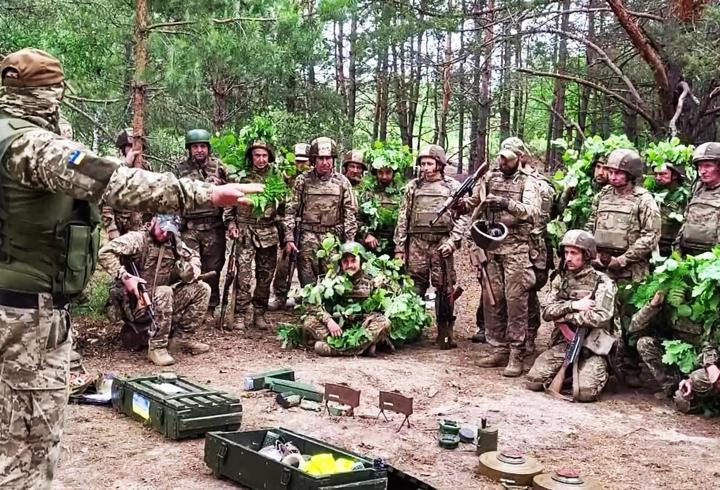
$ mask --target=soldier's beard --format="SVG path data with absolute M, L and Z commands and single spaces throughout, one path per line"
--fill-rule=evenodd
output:
M 1 87 L 0 92 L 0 109 L 12 116 L 30 121 L 44 129 L 60 134 L 59 122 L 60 110 L 64 89 L 63 85 L 55 85 L 42 87 Z

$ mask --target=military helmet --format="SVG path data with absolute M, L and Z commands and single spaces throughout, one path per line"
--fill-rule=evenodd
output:
M 306 143 L 299 143 L 294 146 L 294 151 L 293 151 L 295 158 L 295 162 L 303 162 L 308 161 L 309 157 L 310 149 L 310 145 Z
M 676 174 L 679 178 L 680 181 L 683 181 L 686 177 L 686 172 L 683 166 L 681 165 L 676 165 L 672 163 L 666 161 L 661 169 L 666 168 L 670 170 Z
M 361 165 L 367 171 L 367 165 L 364 161 L 364 152 L 360 150 L 350 150 L 345 152 L 343 156 L 342 163 L 344 169 L 349 163 L 355 163 Z
M 430 157 L 434 158 L 437 163 L 443 168 L 447 163 L 447 159 L 445 151 L 441 146 L 433 144 L 425 146 L 421 149 L 417 156 L 416 160 L 416 164 L 420 166 L 420 161 L 422 157 Z
M 480 248 L 487 251 L 490 251 L 496 248 L 508 235 L 508 227 L 502 223 L 489 223 L 484 220 L 477 220 L 472 225 L 470 230 L 471 236 L 475 244 Z
M 597 248 L 594 236 L 590 233 L 584 230 L 576 230 L 567 230 L 559 245 L 560 250 L 566 246 L 572 246 L 580 249 L 587 253 L 590 259 L 595 259 L 597 255 Z
M 644 166 L 639 154 L 635 151 L 630 149 L 616 149 L 610 153 L 607 160 L 606 167 L 624 171 L 634 178 L 636 179 L 642 177 L 644 172 Z
M 205 143 L 210 147 L 210 142 L 211 136 L 210 132 L 204 129 L 192 129 L 188 130 L 185 136 L 185 147 L 188 148 L 195 143 Z
M 693 155 L 693 163 L 696 164 L 703 161 L 714 161 L 720 164 L 720 143 L 716 142 L 707 142 L 700 145 L 694 150 Z
M 253 140 L 247 148 L 245 154 L 245 159 L 249 162 L 251 162 L 253 149 L 263 149 L 267 151 L 269 156 L 268 160 L 270 164 L 275 162 L 275 155 L 273 146 L 266 142 L 261 140 Z
M 14 87 L 43 87 L 62 84 L 64 80 L 64 74 L 59 61 L 47 52 L 33 48 L 26 48 L 7 55 L 0 64 L 0 76 L 2 80 L 2 85 Z
M 501 145 L 501 149 L 509 150 L 518 155 L 530 156 L 531 153 L 528 148 L 522 140 L 518 137 L 509 137 L 502 141 Z
M 340 249 L 341 257 L 346 254 L 351 254 L 358 257 L 365 252 L 364 248 L 360 243 L 353 241 L 349 241 L 344 243 L 343 243 Z
M 513 162 L 517 160 L 518 156 L 515 152 L 511 150 L 506 148 L 502 148 L 497 155 L 506 158 L 508 161 Z
M 337 158 L 337 145 L 335 141 L 328 137 L 320 137 L 313 140 L 310 145 L 309 158 L 314 161 L 316 157 L 328 157 Z

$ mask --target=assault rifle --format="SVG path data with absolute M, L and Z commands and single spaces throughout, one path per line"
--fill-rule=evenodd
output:
M 146 311 L 151 321 L 151 324 L 148 332 L 151 338 L 158 331 L 157 327 L 153 305 L 145 283 L 138 282 L 137 287 L 140 296 L 138 300 L 139 305 Z M 140 275 L 134 262 L 131 262 L 131 267 L 133 275 L 139 278 Z
M 466 195 L 471 195 L 476 182 L 488 172 L 489 168 L 488 162 L 486 161 L 479 165 L 475 172 L 467 177 L 458 189 L 448 197 L 443 206 L 437 213 L 435 218 L 430 222 L 430 226 L 434 226 L 441 217 L 449 210 L 454 208 L 460 200 Z
M 235 289 L 234 285 L 236 280 L 236 252 L 238 239 L 233 239 L 232 244 L 231 251 L 229 256 L 221 300 L 221 308 L 218 320 L 217 328 L 222 330 L 224 328 L 228 305 L 230 303 L 231 312 L 230 313 L 230 317 L 234 316 L 235 300 Z
M 441 284 L 437 291 L 435 300 L 436 304 L 436 318 L 438 329 L 445 328 L 452 325 L 456 318 L 454 314 L 454 303 L 463 294 L 463 288 L 454 286 L 456 284 L 450 284 L 446 258 L 441 258 Z M 446 336 L 442 341 L 442 347 L 449 348 L 451 339 Z M 445 329 L 446 335 L 450 334 Z

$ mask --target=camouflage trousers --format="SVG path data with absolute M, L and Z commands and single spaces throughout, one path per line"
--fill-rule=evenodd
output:
M 447 237 L 443 235 L 438 235 L 436 239 L 429 240 L 413 236 L 409 236 L 408 256 L 405 259 L 406 269 L 409 276 L 413 279 L 416 291 L 422 298 L 431 284 L 437 289 L 443 285 L 443 279 L 442 262 L 445 261 L 447 276 L 446 280 L 453 284 L 456 282 L 456 275 L 454 265 L 454 255 L 444 259 L 438 251 L 438 247 L 445 241 Z
M 483 293 L 483 304 L 487 342 L 494 347 L 505 348 L 509 346 L 515 348 L 524 349 L 528 327 L 529 290 L 535 283 L 535 275 L 527 253 L 518 252 L 509 254 L 488 254 L 487 274 L 495 301 L 495 306 L 491 304 L 490 294 Z
M 248 311 L 251 302 L 256 309 L 265 310 L 268 305 L 271 284 L 276 267 L 278 245 L 267 247 L 257 247 L 250 243 L 239 243 L 236 253 L 236 273 L 237 277 L 235 283 L 236 290 L 235 313 L 237 315 Z M 252 276 L 253 263 L 255 270 L 255 289 L 251 296 Z
M 0 306 L 0 357 L 2 364 L 0 371 L 0 488 L 23 489 L 43 489 L 50 488 L 59 454 L 68 390 L 69 355 L 71 346 L 69 312 L 65 309 L 53 309 L 52 300 L 50 294 L 39 294 L 39 309 L 22 309 Z
M 550 272 L 546 269 L 541 269 L 533 267 L 535 277 L 535 281 L 528 293 L 528 327 L 525 344 L 526 350 L 530 351 L 534 350 L 536 337 L 541 323 L 541 307 L 538 296 L 538 292 L 547 284 Z
M 714 401 L 716 406 L 720 407 L 720 390 L 717 386 L 712 384 L 709 379 L 705 368 L 700 368 L 690 373 L 688 377 L 691 383 L 691 387 L 692 392 L 688 401 L 676 393 L 675 396 L 675 405 L 678 410 L 684 413 L 688 413 L 701 411 L 700 405 L 704 402 Z
M 320 249 L 325 233 L 316 233 L 307 231 L 303 231 L 300 239 L 298 260 L 297 265 L 298 275 L 301 286 L 315 283 L 318 277 L 323 276 L 327 270 L 327 260 L 316 258 L 316 252 Z
M 276 297 L 287 297 L 292 281 L 292 277 L 290 277 L 291 263 L 291 255 L 286 253 L 282 247 L 278 247 L 277 262 L 273 282 L 273 291 Z
M 362 343 L 357 347 L 352 349 L 342 350 L 332 349 L 332 354 L 338 356 L 349 356 L 360 355 L 372 345 L 376 345 L 387 339 L 390 327 L 390 320 L 381 313 L 371 313 L 363 320 L 362 325 L 370 335 L 370 339 Z M 302 328 L 304 337 L 307 345 L 312 345 L 316 341 L 325 341 L 331 335 L 325 322 L 323 322 L 321 314 L 308 314 L 305 319 Z
M 154 309 L 157 331 L 149 341 L 149 346 L 154 349 L 167 347 L 168 341 L 171 334 L 176 337 L 191 337 L 198 326 L 202 324 L 207 311 L 210 294 L 210 286 L 201 280 L 190 284 L 180 284 L 176 286 L 156 286 L 153 296 Z
M 593 354 L 588 350 L 583 348 L 579 362 L 578 371 L 579 396 L 578 401 L 590 402 L 596 400 L 608 381 L 609 373 L 606 357 Z M 568 344 L 564 341 L 554 345 L 539 355 L 527 375 L 527 379 L 531 382 L 549 384 L 562 366 Z
M 201 273 L 216 271 L 216 276 L 206 281 L 211 291 L 209 307 L 214 309 L 219 303 L 219 283 L 221 272 L 223 268 L 225 260 L 225 255 L 226 241 L 224 227 L 217 227 L 208 230 L 186 229 L 182 232 L 182 240 L 189 247 L 199 253 L 201 260 Z
M 662 358 L 664 353 L 662 345 L 662 340 L 654 337 L 645 336 L 638 339 L 635 347 L 642 361 L 648 368 L 650 372 L 661 387 L 673 378 L 678 378 L 679 371 L 662 362 Z

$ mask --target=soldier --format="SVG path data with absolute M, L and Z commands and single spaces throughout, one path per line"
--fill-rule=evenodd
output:
M 387 339 L 391 321 L 381 313 L 377 312 L 358 316 L 358 318 L 350 318 L 346 320 L 360 322 L 370 336 L 362 344 L 352 349 L 340 350 L 331 347 L 327 341 L 328 337 L 336 337 L 342 335 L 342 330 L 331 314 L 323 309 L 314 309 L 306 315 L 303 325 L 303 331 L 308 343 L 312 344 L 316 353 L 321 356 L 351 356 L 363 354 L 375 356 L 376 346 Z M 355 242 L 346 242 L 341 247 L 341 256 L 340 265 L 343 273 L 348 276 L 352 284 L 352 290 L 346 294 L 349 304 L 360 303 L 367 299 L 375 288 L 374 281 L 362 271 L 361 254 L 364 250 L 360 244 Z
M 602 188 L 608 184 L 608 179 L 607 158 L 602 155 L 597 155 L 592 162 L 590 167 L 590 171 L 592 179 L 591 184 L 593 195 L 599 193 Z M 569 186 L 564 189 L 557 202 L 557 214 L 561 216 L 568 205 L 576 196 L 577 189 L 573 186 Z
M 598 252 L 598 259 L 594 265 L 605 272 L 615 281 L 622 280 L 641 281 L 649 272 L 649 260 L 659 241 L 661 225 L 660 211 L 650 192 L 635 182 L 643 177 L 643 164 L 639 156 L 634 150 L 624 149 L 616 149 L 609 155 L 607 165 L 609 185 L 603 188 L 594 200 L 590 216 L 585 229 L 594 234 Z
M 182 243 L 179 237 L 179 219 L 172 215 L 157 215 L 151 221 L 149 230 L 130 232 L 107 243 L 99 252 L 99 264 L 122 286 L 113 289 L 125 294 L 111 295 L 111 301 L 125 321 L 148 324 L 154 323 L 148 327 L 153 331 L 148 342 L 148 358 L 154 365 L 167 366 L 175 362 L 168 352 L 167 348 L 188 350 L 193 354 L 200 354 L 209 351 L 209 345 L 192 340 L 197 325 L 203 322 L 210 296 L 210 288 L 205 282 L 197 280 L 201 269 L 199 254 Z M 141 282 L 146 285 L 153 309 L 153 318 L 148 318 L 147 310 L 139 308 L 139 303 L 133 295 L 132 287 L 138 283 L 130 280 L 134 265 L 137 269 Z
M 488 262 L 486 268 L 490 290 L 483 290 L 483 306 L 487 340 L 492 348 L 477 362 L 480 367 L 496 367 L 505 365 L 503 376 L 516 377 L 522 375 L 523 361 L 528 325 L 529 290 L 536 283 L 530 256 L 530 246 L 531 234 L 539 217 L 541 205 L 541 197 L 535 180 L 520 164 L 517 155 L 508 149 L 501 149 L 498 158 L 499 167 L 489 175 L 486 187 L 486 199 L 481 204 L 481 211 L 484 221 L 490 225 L 501 224 L 508 228 L 507 237 L 486 253 Z
M 294 258 L 291 254 L 286 253 L 285 246 L 285 242 L 279 251 L 273 284 L 273 291 L 274 297 L 269 304 L 269 309 L 272 311 L 281 309 L 287 306 L 287 299 L 292 280 L 291 273 L 295 268 L 290 266 Z M 296 172 L 294 176 L 289 176 L 287 180 L 289 187 L 293 189 L 298 176 L 309 170 L 309 157 L 310 145 L 306 143 L 299 143 L 294 146 L 294 160 Z M 284 217 L 280 227 L 283 240 L 285 236 L 284 223 Z M 285 212 L 284 203 L 281 207 L 283 217 Z
M 208 281 L 211 291 L 208 314 L 212 316 L 216 307 L 219 303 L 219 277 L 225 261 L 225 251 L 226 243 L 222 209 L 199 209 L 183 215 L 182 232 L 182 238 L 185 243 L 200 254 L 202 265 L 202 274 L 213 270 L 217 274 Z M 216 185 L 221 185 L 227 182 L 226 170 L 220 160 L 210 156 L 210 133 L 203 129 L 192 129 L 187 132 L 185 138 L 185 146 L 188 152 L 188 157 L 176 165 L 176 174 L 180 177 L 184 177 L 207 182 Z
M 684 221 L 676 239 L 682 254 L 698 254 L 709 250 L 720 243 L 720 143 L 715 142 L 703 143 L 695 149 L 693 155 L 693 162 L 697 169 L 700 182 L 694 189 L 684 216 Z
M 343 156 L 343 161 L 342 165 L 343 169 L 343 175 L 346 177 L 353 187 L 357 187 L 362 181 L 364 174 L 367 169 L 367 165 L 364 161 L 364 153 L 359 150 L 349 150 Z
M 436 214 L 450 195 L 460 187 L 460 183 L 455 179 L 445 176 L 446 155 L 444 149 L 437 145 L 428 145 L 419 152 L 416 161 L 421 176 L 408 182 L 398 214 L 398 222 L 395 232 L 395 256 L 404 262 L 407 271 L 414 282 L 415 289 L 419 296 L 423 298 L 431 282 L 437 290 L 451 290 L 455 284 L 454 252 L 460 248 L 467 225 L 467 217 L 463 216 L 455 219 L 447 212 L 437 222 L 431 225 Z M 440 320 L 440 293 L 436 302 L 436 316 L 438 332 L 436 342 L 441 349 L 449 349 L 457 346 L 453 339 L 454 320 Z
M 143 214 L 136 211 L 116 210 L 109 206 L 102 206 L 102 221 L 109 240 L 112 240 L 130 231 L 138 231 L 143 229 L 145 221 L 143 218 Z M 134 167 L 135 161 L 137 157 L 137 153 L 133 148 L 134 137 L 132 128 L 126 128 L 117 135 L 116 142 L 116 147 L 120 156 L 128 167 Z
M 642 361 L 656 380 L 658 391 L 656 395 L 660 398 L 671 396 L 680 378 L 680 373 L 677 369 L 667 365 L 662 362 L 663 353 L 662 340 L 682 340 L 698 348 L 702 347 L 703 326 L 690 322 L 688 318 L 674 318 L 671 312 L 663 308 L 665 293 L 661 290 L 654 295 L 651 301 L 634 314 L 628 327 L 628 334 L 637 338 L 636 347 Z
M 607 275 L 594 269 L 591 264 L 596 255 L 596 245 L 592 234 L 582 230 L 569 230 L 560 242 L 560 250 L 564 257 L 563 268 L 560 274 L 553 279 L 550 296 L 543 310 L 543 320 L 555 322 L 555 328 L 551 336 L 550 348 L 539 355 L 528 373 L 526 386 L 533 391 L 540 391 L 551 382 L 562 366 L 567 348 L 579 328 L 587 328 L 589 332 L 583 345 L 579 361 L 578 379 L 572 381 L 580 388 L 574 395 L 575 401 L 588 402 L 596 401 L 609 378 L 607 357 L 614 339 L 607 333 L 613 317 L 616 286 Z M 603 342 L 587 342 L 599 338 Z
M 233 206 L 252 187 L 239 185 L 217 186 L 126 167 L 118 159 L 98 157 L 79 144 L 61 137 L 57 126 L 64 85 L 64 76 L 59 61 L 41 50 L 24 49 L 6 56 L 0 64 L 0 233 L 0 353 L 3 409 L 0 415 L 0 487 L 49 488 L 61 446 L 60 439 L 67 396 L 70 338 L 69 298 L 81 292 L 91 275 L 96 263 L 100 215 L 96 205 L 102 200 L 112 207 L 142 211 L 182 211 L 204 206 Z
M 512 137 L 501 142 L 501 147 L 512 151 L 518 156 L 521 166 L 534 178 L 541 197 L 541 205 L 539 217 L 530 235 L 530 257 L 535 277 L 535 282 L 529 292 L 528 321 L 528 329 L 526 338 L 525 355 L 535 353 L 535 340 L 541 323 L 540 312 L 540 304 L 538 298 L 538 292 L 544 287 L 548 280 L 550 270 L 553 266 L 553 257 L 552 248 L 547 231 L 547 224 L 552 218 L 555 196 L 555 190 L 552 182 L 548 179 L 535 168 L 531 152 L 520 138 Z
M 268 326 L 265 316 L 270 293 L 270 287 L 275 269 L 280 239 L 278 230 L 279 222 L 276 203 L 268 203 L 262 215 L 258 217 L 252 215 L 251 209 L 244 207 L 226 208 L 223 219 L 228 230 L 228 237 L 233 240 L 238 240 L 238 247 L 234 258 L 237 262 L 236 274 L 240 280 L 235 281 L 236 293 L 234 329 L 245 329 L 245 320 L 251 301 L 253 305 L 252 325 L 258 330 L 267 330 Z M 253 181 L 263 181 L 272 169 L 272 164 L 276 161 L 273 147 L 264 141 L 256 140 L 246 147 L 245 160 L 249 169 L 247 176 L 242 180 Z M 253 263 L 255 268 L 255 289 L 251 297 L 251 282 Z
M 677 236 L 682 223 L 681 218 L 686 205 L 683 185 L 685 178 L 685 170 L 680 166 L 666 162 L 663 166 L 654 170 L 653 178 L 656 185 L 660 190 L 664 190 L 668 193 L 658 204 L 661 215 L 661 231 L 659 241 L 659 251 L 662 256 L 667 257 L 671 255 L 673 243 Z M 678 194 L 683 198 L 679 200 L 675 198 Z
M 698 412 L 703 404 L 712 404 L 716 406 L 720 405 L 720 354 L 716 346 L 710 345 L 705 345 L 699 357 L 700 363 L 702 367 L 692 372 L 687 379 L 680 381 L 678 390 L 676 392 L 674 398 L 675 407 L 680 411 L 684 413 Z
M 333 170 L 334 160 L 337 156 L 335 140 L 325 137 L 320 137 L 311 142 L 310 159 L 313 169 L 299 176 L 295 182 L 292 198 L 288 204 L 284 220 L 286 254 L 299 253 L 297 265 L 299 279 L 302 286 L 315 282 L 320 275 L 324 275 L 326 271 L 326 259 L 317 259 L 316 252 L 320 249 L 324 234 L 331 233 L 341 242 L 353 240 L 357 231 L 357 211 L 350 182 L 342 175 Z M 299 223 L 299 244 L 295 243 L 294 233 L 296 226 L 296 216 Z
M 379 213 L 386 215 L 397 213 L 400 197 L 400 190 L 393 185 L 395 174 L 399 170 L 397 164 L 384 159 L 380 164 L 371 163 L 372 184 L 360 197 L 363 202 L 375 200 L 379 207 Z M 394 248 L 393 238 L 395 232 L 396 222 L 390 223 L 386 221 L 377 223 L 377 227 L 371 229 L 367 217 L 361 213 L 361 220 L 365 221 L 363 228 L 365 232 L 361 232 L 363 244 L 379 255 L 386 254 L 392 256 Z

